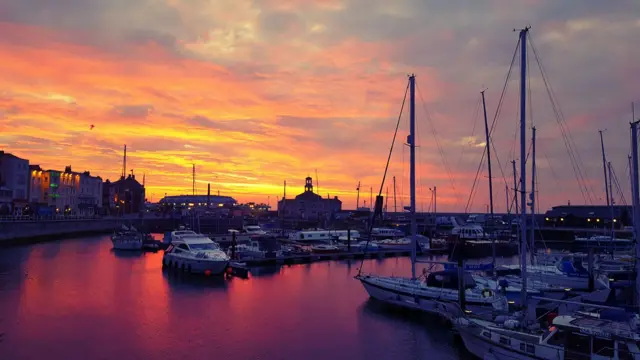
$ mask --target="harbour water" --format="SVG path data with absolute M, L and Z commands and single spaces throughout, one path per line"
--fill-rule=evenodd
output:
M 188 276 L 161 269 L 162 253 L 119 253 L 112 251 L 109 236 L 96 236 L 11 248 L 0 249 L 0 334 L 0 358 L 7 359 L 299 359 L 466 359 L 471 357 L 437 319 L 410 312 L 395 310 L 369 299 L 361 284 L 353 278 L 361 261 L 331 261 L 253 270 L 250 279 L 219 279 Z M 407 275 L 410 270 L 409 258 L 365 259 L 364 271 L 385 274 Z

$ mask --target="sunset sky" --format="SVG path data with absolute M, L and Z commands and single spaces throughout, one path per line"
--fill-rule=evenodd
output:
M 275 202 L 287 180 L 287 196 L 301 193 L 305 176 L 318 174 L 321 194 L 341 197 L 344 208 L 355 208 L 357 182 L 362 182 L 361 200 L 369 200 L 369 187 L 378 190 L 409 72 L 417 75 L 418 167 L 418 210 L 429 210 L 430 186 L 438 186 L 438 211 L 464 211 L 484 146 L 484 127 L 479 106 L 480 91 L 486 88 L 488 114 L 492 121 L 518 38 L 513 29 L 531 25 L 531 35 L 569 130 L 592 200 L 582 194 L 534 57 L 530 58 L 532 122 L 538 129 L 538 186 L 541 211 L 558 204 L 604 203 L 604 190 L 598 130 L 602 128 L 608 157 L 630 203 L 627 160 L 632 101 L 640 101 L 640 2 L 633 0 L 314 0 L 0 0 L 0 148 L 48 169 L 89 170 L 105 179 L 117 180 L 122 170 L 122 147 L 128 145 L 127 171 L 133 170 L 139 180 L 146 173 L 147 197 L 156 201 L 165 195 L 191 194 L 191 166 L 196 164 L 197 193 L 204 194 L 207 186 L 242 201 Z M 497 152 L 494 165 L 496 211 L 505 211 L 505 186 L 502 171 L 512 188 L 511 160 L 520 158 L 514 138 L 518 119 L 518 66 L 509 83 L 493 139 Z M 408 204 L 408 150 L 405 146 L 408 119 L 406 111 L 388 176 L 397 176 L 397 205 Z M 488 203 L 487 173 L 484 166 L 470 211 L 483 211 Z

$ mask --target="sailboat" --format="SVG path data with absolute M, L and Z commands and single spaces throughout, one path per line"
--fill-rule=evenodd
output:
M 464 316 L 454 319 L 454 326 L 459 332 L 466 348 L 475 356 L 486 359 L 540 359 L 544 360 L 559 359 L 640 359 L 640 325 L 638 314 L 628 314 L 620 309 L 607 306 L 588 305 L 581 301 L 554 301 L 564 306 L 564 314 L 550 313 L 544 321 L 536 322 L 532 313 L 535 308 L 533 303 L 527 303 L 527 275 L 526 254 L 523 250 L 521 255 L 522 279 L 522 303 L 525 309 L 518 316 L 497 318 L 490 321 Z M 522 100 L 520 112 L 521 116 L 521 170 L 522 199 L 524 204 L 525 167 L 524 165 L 525 153 L 526 100 Z M 528 27 L 520 31 L 521 61 L 521 100 L 526 99 L 526 48 Z M 635 163 L 634 168 L 634 183 L 638 184 L 637 147 L 637 123 L 632 123 L 632 144 Z M 526 249 L 526 211 L 522 210 L 521 219 L 522 229 L 522 249 Z M 578 307 L 590 306 L 586 311 L 569 310 L 569 306 Z M 638 224 L 640 220 L 640 212 L 634 209 L 634 223 Z M 634 205 L 640 201 L 638 191 L 634 189 L 633 194 Z M 640 228 L 636 227 L 633 233 L 637 236 Z M 640 246 L 636 246 L 636 253 L 640 252 Z M 640 283 L 640 277 L 636 277 L 636 284 Z M 533 300 L 550 300 L 542 297 Z M 636 266 L 640 259 L 636 257 Z
M 394 277 L 365 274 L 360 271 L 355 278 L 361 282 L 370 297 L 389 304 L 436 314 L 449 318 L 460 312 L 461 308 L 458 303 L 462 296 L 465 300 L 466 306 L 465 310 L 469 312 L 483 312 L 495 310 L 505 310 L 508 306 L 505 298 L 488 289 L 479 288 L 470 274 L 455 270 L 446 270 L 428 274 L 424 273 L 420 278 L 416 277 L 417 229 L 416 209 L 415 118 L 415 75 L 410 75 L 408 84 L 410 96 L 410 133 L 407 141 L 410 148 L 410 202 L 409 211 L 411 222 L 411 277 Z

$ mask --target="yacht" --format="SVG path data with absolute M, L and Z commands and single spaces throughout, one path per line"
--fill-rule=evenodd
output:
M 194 232 L 189 230 L 180 230 L 172 232 L 172 236 L 171 245 L 168 247 L 163 256 L 163 267 L 176 268 L 189 273 L 202 273 L 206 275 L 212 275 L 223 274 L 229 263 L 229 257 L 220 249 L 219 245 L 206 236 Z
M 405 238 L 393 239 L 387 239 L 374 242 L 378 247 L 379 249 L 386 250 L 412 250 L 413 245 L 411 237 L 403 237 Z M 425 244 L 429 244 L 429 238 L 422 235 L 415 235 L 418 246 Z
M 392 239 L 399 238 L 406 236 L 404 232 L 398 229 L 390 228 L 372 228 L 370 235 L 370 240 Z
M 282 250 L 275 250 L 275 246 L 269 246 L 265 242 L 256 240 L 252 240 L 247 244 L 240 244 L 235 246 L 235 250 L 232 246 L 227 249 L 227 255 L 234 257 L 231 255 L 235 255 L 235 259 L 254 259 L 277 258 L 282 257 Z
M 425 277 L 414 279 L 395 277 L 378 276 L 367 274 L 357 276 L 370 296 L 378 300 L 399 306 L 423 311 L 440 315 L 449 319 L 460 313 L 459 300 L 459 274 L 457 270 L 445 270 L 431 273 Z M 464 285 L 466 307 L 467 311 L 480 315 L 484 315 L 495 310 L 504 311 L 509 307 L 506 298 L 487 288 L 481 289 L 469 273 L 465 273 L 462 281 Z
M 523 359 L 583 359 L 587 360 L 626 359 L 640 359 L 640 336 L 638 332 L 638 315 L 634 314 L 624 321 L 610 319 L 594 313 L 577 312 L 571 315 L 552 316 L 551 323 L 546 328 L 523 329 L 517 319 L 506 319 L 502 321 L 489 321 L 465 317 L 454 320 L 454 326 L 459 332 L 467 350 L 479 358 L 500 360 Z
M 318 245 L 313 245 L 311 248 L 312 253 L 321 254 L 340 253 L 341 251 L 339 247 L 334 245 L 324 244 L 316 244 Z
M 132 226 L 129 228 L 123 225 L 120 231 L 116 232 L 111 236 L 111 240 L 113 245 L 113 249 L 120 250 L 142 250 L 143 244 L 144 236 L 139 232 Z
M 530 280 L 536 280 L 542 283 L 574 290 L 589 290 L 589 271 L 583 267 L 582 259 L 566 256 L 554 266 L 534 265 L 528 265 L 526 269 L 528 276 Z M 516 275 L 520 275 L 520 265 L 503 265 L 496 269 L 497 276 Z M 609 278 L 604 274 L 594 274 L 594 290 L 609 289 Z
M 247 225 L 243 227 L 243 229 L 244 233 L 249 235 L 252 236 L 263 236 L 267 234 L 267 232 L 263 230 L 260 226 L 256 225 Z

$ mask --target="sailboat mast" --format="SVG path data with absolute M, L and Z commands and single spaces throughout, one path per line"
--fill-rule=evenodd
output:
M 613 179 L 612 174 L 613 172 L 611 162 L 607 162 L 608 168 L 608 175 L 610 180 L 609 183 L 609 189 L 610 199 L 609 199 L 611 218 L 611 240 L 613 244 L 613 248 L 615 252 L 615 241 L 614 243 L 615 235 L 615 225 L 614 218 L 615 220 L 614 207 L 615 203 L 614 199 L 612 183 L 611 179 Z
M 372 212 L 374 209 L 374 207 L 372 197 L 372 187 L 370 187 L 370 202 L 369 206 Z
M 514 161 L 516 160 L 512 160 L 513 173 L 514 193 L 514 206 L 515 204 L 514 213 L 516 216 L 519 212 L 518 188 L 517 181 L 516 162 Z
M 526 307 L 527 279 L 527 260 L 526 251 L 527 245 L 526 198 L 526 141 L 526 103 L 527 97 L 526 88 L 527 42 L 527 38 L 528 28 L 524 28 L 520 32 L 521 62 L 520 71 L 521 69 L 520 84 L 520 175 L 520 181 L 521 209 L 520 228 L 521 226 L 521 274 L 522 278 L 521 303 Z
M 384 209 L 385 215 L 388 211 L 388 206 L 389 190 L 387 185 L 386 189 L 386 193 Z
M 490 221 L 493 221 L 494 215 L 493 195 L 492 174 L 490 144 L 490 136 L 488 124 L 486 107 L 485 96 L 485 90 L 481 91 L 484 117 L 485 132 L 486 140 L 487 162 L 488 169 L 489 191 L 490 213 Z M 495 240 L 495 236 L 492 236 L 492 268 L 495 276 L 496 245 Z M 485 221 L 485 226 L 487 225 L 487 221 Z
M 356 188 L 357 192 L 356 206 L 356 210 L 358 210 L 359 206 L 359 202 L 360 188 L 360 180 L 358 183 L 357 190 Z
M 125 143 L 124 146 L 123 163 L 122 178 L 125 178 L 126 176 L 126 153 L 127 147 Z
M 412 279 L 416 279 L 415 259 L 416 261 L 416 238 L 417 230 L 416 207 L 416 189 L 415 138 L 415 75 L 413 74 L 409 76 L 410 88 L 410 132 L 407 143 L 409 144 L 410 148 L 410 209 L 412 250 L 411 255 L 411 263 Z
M 640 246 L 639 242 L 640 238 L 640 213 L 639 209 L 640 201 L 640 193 L 638 187 L 639 180 L 638 167 L 638 142 L 637 127 L 638 123 L 635 119 L 631 124 L 632 158 L 632 166 L 633 180 L 632 184 L 633 196 L 633 236 L 635 243 L 635 264 L 636 272 L 635 305 L 640 307 L 640 271 L 636 271 L 640 268 Z
M 604 178 L 605 185 L 606 201 L 607 206 L 611 205 L 610 204 L 609 186 L 608 183 L 611 180 L 610 175 L 610 173 L 608 177 L 607 172 L 607 163 L 605 153 L 603 138 L 603 131 L 605 130 L 599 130 L 600 139 L 601 143 L 602 159 Z
M 394 207 L 394 213 L 398 212 L 397 211 L 396 193 L 396 178 L 397 177 L 393 176 L 393 189 Z
M 531 191 L 530 195 L 531 207 L 531 219 L 530 242 L 530 261 L 533 266 L 535 258 L 534 254 L 535 252 L 535 193 L 536 167 L 536 129 L 534 126 L 532 129 L 532 160 Z
M 490 218 L 493 222 L 493 178 L 491 175 L 491 144 L 489 134 L 489 124 L 487 120 L 487 105 L 485 101 L 484 94 L 484 89 L 480 92 L 482 95 L 482 109 L 484 113 L 484 133 L 487 144 L 487 166 L 489 174 L 489 208 L 491 216 Z M 491 264 L 494 269 L 496 264 L 496 237 L 492 236 L 491 250 L 492 258 Z M 485 226 L 487 223 L 485 220 Z M 494 274 L 495 276 L 495 269 Z

